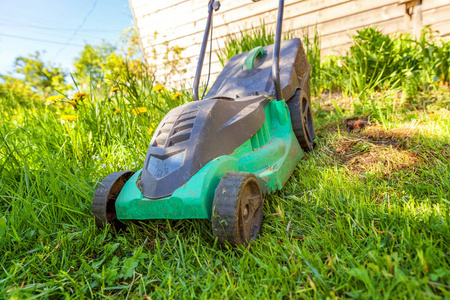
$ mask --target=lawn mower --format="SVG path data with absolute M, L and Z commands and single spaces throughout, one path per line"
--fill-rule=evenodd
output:
M 279 1 L 275 41 L 273 45 L 257 47 L 250 51 L 236 55 L 230 59 L 206 95 L 200 99 L 198 91 L 202 68 L 211 25 L 213 11 L 219 10 L 220 2 L 211 0 L 208 5 L 208 17 L 193 85 L 193 101 L 172 109 L 162 120 L 153 134 L 142 169 L 136 172 L 124 171 L 112 173 L 100 183 L 94 195 L 92 209 L 97 225 L 101 227 L 108 223 L 115 225 L 128 221 L 159 219 L 211 219 L 213 236 L 222 244 L 227 242 L 233 245 L 247 244 L 256 239 L 260 233 L 262 224 L 264 195 L 282 189 L 306 151 L 313 149 L 314 128 L 310 106 L 310 67 L 300 40 L 296 38 L 281 42 L 284 1 Z

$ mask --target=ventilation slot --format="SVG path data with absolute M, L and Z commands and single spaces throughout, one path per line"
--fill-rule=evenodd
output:
M 172 146 L 179 143 L 189 140 L 191 133 L 189 130 L 186 130 L 184 131 L 172 136 L 171 137 L 169 141 L 169 145 L 167 146 Z
M 161 131 L 160 131 L 153 144 L 154 147 L 164 148 L 164 146 L 168 138 L 169 133 L 164 133 Z

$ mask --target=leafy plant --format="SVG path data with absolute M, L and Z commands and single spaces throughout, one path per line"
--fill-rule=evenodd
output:
M 263 21 L 260 26 L 252 28 L 248 30 L 242 30 L 237 34 L 233 34 L 227 37 L 224 48 L 219 50 L 217 53 L 220 63 L 224 66 L 229 59 L 237 54 L 249 51 L 259 46 L 266 46 L 274 43 L 275 33 L 271 31 L 267 31 L 266 27 Z M 289 32 L 284 34 L 284 39 L 290 39 L 294 36 Z

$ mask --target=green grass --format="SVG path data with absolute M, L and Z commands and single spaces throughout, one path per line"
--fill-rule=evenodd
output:
M 189 100 L 189 93 L 172 100 L 173 90 L 152 91 L 153 83 L 144 76 L 140 78 L 128 78 L 129 84 L 120 85 L 117 92 L 109 93 L 110 86 L 98 89 L 74 109 L 69 105 L 30 103 L 26 106 L 15 105 L 14 98 L 3 96 L 0 105 L 0 252 L 0 298 L 123 298 L 136 299 L 203 298 L 312 298 L 397 299 L 450 298 L 450 217 L 450 90 L 438 85 L 430 89 L 419 89 L 414 99 L 405 98 L 399 90 L 385 88 L 367 94 L 364 99 L 343 97 L 315 98 L 313 103 L 317 135 L 316 148 L 301 161 L 283 190 L 266 198 L 262 235 L 250 248 L 220 248 L 214 243 L 209 220 L 162 220 L 130 225 L 125 233 L 96 229 L 91 213 L 92 198 L 97 185 L 109 173 L 120 170 L 141 168 L 151 136 L 150 132 L 169 109 Z M 370 126 L 359 132 L 347 132 L 343 120 L 355 117 L 368 117 Z M 61 115 L 77 114 L 76 122 L 60 122 Z M 146 107 L 149 111 L 134 115 L 133 108 Z

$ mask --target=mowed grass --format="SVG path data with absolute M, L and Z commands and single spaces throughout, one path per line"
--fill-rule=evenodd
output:
M 365 129 L 348 133 L 343 121 L 354 114 L 343 97 L 313 99 L 317 135 L 316 148 L 301 161 L 283 190 L 265 198 L 262 236 L 251 247 L 219 248 L 213 240 L 209 220 L 162 220 L 130 225 L 126 231 L 116 232 L 111 228 L 96 229 L 91 212 L 92 198 L 97 185 L 107 174 L 120 170 L 141 168 L 154 127 L 170 108 L 188 100 L 187 94 L 172 100 L 175 91 L 137 90 L 134 95 L 125 86 L 112 95 L 106 91 L 92 95 L 74 110 L 71 106 L 37 105 L 27 108 L 8 106 L 8 99 L 2 99 L 0 129 L 0 267 L 0 298 L 117 298 L 142 299 L 197 298 L 296 298 L 413 299 L 450 297 L 449 237 L 450 177 L 450 92 L 445 87 L 434 92 L 424 92 L 416 104 L 403 103 L 391 93 L 380 93 L 364 106 L 370 122 Z M 69 113 L 77 115 L 77 121 L 61 122 L 60 116 Z M 146 107 L 147 112 L 133 114 L 133 108 Z

